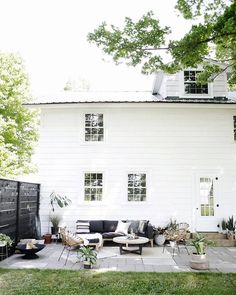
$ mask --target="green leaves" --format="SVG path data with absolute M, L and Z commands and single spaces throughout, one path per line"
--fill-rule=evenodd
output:
M 59 206 L 61 208 L 68 206 L 71 202 L 71 200 L 65 196 L 62 196 L 54 192 L 52 192 L 49 197 L 50 197 L 50 202 L 52 209 L 53 213 L 55 210 L 55 205 Z
M 151 60 L 147 59 L 152 57 L 152 51 L 163 45 L 165 41 L 165 37 L 170 31 L 168 27 L 161 28 L 158 20 L 153 17 L 153 12 L 149 12 L 140 19 L 140 20 L 135 23 L 131 18 L 126 17 L 124 27 L 120 29 L 113 25 L 109 26 L 105 23 L 103 23 L 92 33 L 88 33 L 88 41 L 91 43 L 96 43 L 97 46 L 102 48 L 105 53 L 112 56 L 113 60 L 117 63 L 125 60 L 128 65 L 136 66 L 137 64 L 141 63 L 143 59 L 148 61 L 149 65 Z M 159 56 L 158 59 L 162 59 Z
M 37 129 L 38 119 L 37 112 L 28 109 L 21 104 L 25 103 L 31 99 L 29 92 L 28 78 L 25 72 L 22 60 L 18 55 L 10 54 L 0 53 L 0 176 L 9 177 L 22 174 L 26 174 L 35 171 L 35 167 L 31 163 L 31 158 L 33 153 L 34 143 L 37 139 Z
M 188 19 L 197 19 L 198 21 L 182 39 L 178 40 L 168 40 L 168 36 L 170 32 L 169 27 L 161 27 L 159 21 L 154 16 L 153 12 L 149 12 L 136 22 L 126 16 L 123 28 L 118 28 L 113 25 L 109 26 L 104 22 L 92 33 L 88 33 L 88 41 L 102 48 L 103 52 L 111 56 L 116 63 L 125 62 L 130 66 L 142 65 L 142 73 L 149 74 L 161 70 L 171 73 L 190 67 L 194 68 L 200 64 L 205 64 L 204 71 L 199 79 L 205 82 L 211 81 L 222 72 L 231 70 L 229 77 L 229 85 L 232 87 L 236 85 L 236 55 L 235 51 L 236 45 L 236 2 L 232 0 L 177 0 L 176 8 L 180 11 L 183 16 Z M 206 60 L 213 59 L 220 61 L 221 66 L 206 66 Z

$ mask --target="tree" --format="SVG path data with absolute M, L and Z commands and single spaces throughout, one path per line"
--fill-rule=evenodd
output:
M 5 53 L 0 53 L 0 176 L 7 177 L 33 172 L 34 168 L 32 164 L 30 163 L 33 152 L 34 143 L 37 139 L 37 113 L 24 107 L 23 104 L 30 100 L 28 78 L 25 72 L 22 59 L 18 55 Z
M 195 67 L 201 63 L 204 69 L 202 73 L 198 75 L 199 82 L 211 81 L 222 72 L 230 69 L 229 83 L 232 87 L 236 85 L 236 0 L 177 0 L 176 9 L 182 14 L 184 18 L 198 21 L 196 25 L 192 25 L 191 29 L 181 40 L 167 40 L 171 31 L 169 27 L 161 27 L 159 20 L 155 18 L 152 11 L 147 13 L 139 20 L 135 23 L 131 18 L 125 17 L 125 24 L 123 28 L 119 28 L 113 25 L 109 26 L 104 22 L 92 33 L 88 33 L 88 41 L 97 45 L 117 63 L 124 61 L 129 65 L 135 66 L 142 63 L 142 73 L 149 74 L 161 70 L 169 73 L 173 73 L 188 67 Z M 167 62 L 164 53 L 169 57 Z M 209 59 L 214 62 L 209 63 Z

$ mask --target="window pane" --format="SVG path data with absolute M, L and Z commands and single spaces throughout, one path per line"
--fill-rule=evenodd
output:
M 84 184 L 85 182 L 84 197 L 85 201 L 101 201 L 102 199 L 102 173 L 85 173 L 84 178 L 85 176 L 85 179 Z
M 141 174 L 135 173 L 137 174 L 128 174 L 128 201 L 146 201 L 146 174 Z
M 85 114 L 85 141 L 103 141 L 104 137 L 103 120 L 103 114 Z M 87 136 L 90 135 L 92 136 Z
M 197 84 L 197 74 L 201 72 L 199 71 L 184 71 L 184 89 L 186 94 L 208 94 L 208 84 Z

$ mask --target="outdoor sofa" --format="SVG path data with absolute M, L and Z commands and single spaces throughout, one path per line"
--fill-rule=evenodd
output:
M 147 237 L 150 241 L 151 246 L 153 247 L 153 226 L 146 220 L 125 220 L 121 221 L 115 220 L 76 220 L 76 234 L 88 234 L 101 233 L 103 240 L 103 242 L 108 241 L 112 241 L 114 237 L 124 236 L 131 233 L 135 233 L 138 236 L 143 237 Z

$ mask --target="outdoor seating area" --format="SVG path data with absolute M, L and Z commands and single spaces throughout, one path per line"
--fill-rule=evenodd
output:
M 133 253 L 129 253 L 125 255 L 120 255 L 119 246 L 103 246 L 97 253 L 97 261 L 92 269 L 99 272 L 114 271 L 150 272 L 186 272 L 195 271 L 189 267 L 189 255 L 180 248 L 180 252 L 176 251 L 173 256 L 171 248 L 167 247 L 163 254 L 163 248 L 156 246 L 152 247 L 143 247 L 142 255 L 138 255 Z M 39 259 L 27 260 L 28 261 L 22 259 L 23 254 L 15 254 L 0 262 L 0 268 L 28 268 L 51 269 L 64 269 L 79 270 L 84 268 L 83 263 L 78 260 L 77 253 L 77 249 L 71 249 L 70 254 L 66 251 L 62 252 L 64 245 L 60 243 L 52 243 L 47 245 L 38 253 Z M 210 272 L 232 272 L 236 273 L 236 249 L 233 247 L 212 247 L 207 250 L 210 262 Z M 188 246 L 189 251 L 192 251 L 192 247 Z

